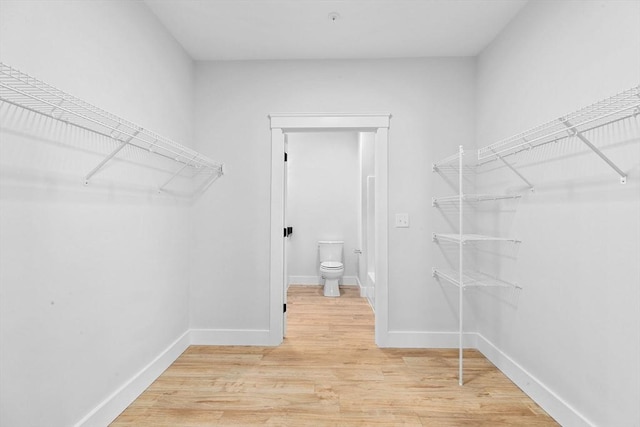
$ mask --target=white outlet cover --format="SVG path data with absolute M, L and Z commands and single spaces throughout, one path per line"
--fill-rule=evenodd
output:
M 395 227 L 398 228 L 408 228 L 409 226 L 409 215 L 406 213 L 399 213 L 395 214 Z

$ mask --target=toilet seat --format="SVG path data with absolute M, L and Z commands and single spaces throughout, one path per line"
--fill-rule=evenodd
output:
M 343 268 L 343 264 L 341 262 L 333 261 L 326 261 L 321 263 L 320 268 L 326 270 L 338 270 Z
M 323 293 L 325 297 L 340 297 L 340 288 L 345 270 L 345 266 L 343 262 L 343 241 L 318 241 L 318 248 L 319 274 L 323 288 Z

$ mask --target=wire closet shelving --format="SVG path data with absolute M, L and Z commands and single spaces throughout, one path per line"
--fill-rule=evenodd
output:
M 61 122 L 107 137 L 119 143 L 118 147 L 110 153 L 93 169 L 84 176 L 85 184 L 126 146 L 131 146 L 179 163 L 177 169 L 170 178 L 158 187 L 158 191 L 162 191 L 176 178 L 188 170 L 192 169 L 191 177 L 204 176 L 210 183 L 224 173 L 223 164 L 214 161 L 198 152 L 90 104 L 10 66 L 0 63 L 0 100 Z
M 508 138 L 478 149 L 478 161 L 485 162 L 498 159 L 502 161 L 533 188 L 525 178 L 504 160 L 505 157 L 548 144 L 554 142 L 559 142 L 575 136 L 613 169 L 619 175 L 621 184 L 626 183 L 627 174 L 623 171 L 584 135 L 588 131 L 620 121 L 640 114 L 640 86 L 637 86 L 564 116 Z
M 532 191 L 534 186 L 511 164 L 505 158 L 523 151 L 537 148 L 550 143 L 559 142 L 576 137 L 597 155 L 619 175 L 621 184 L 626 184 L 627 174 L 584 136 L 586 132 L 630 118 L 640 116 L 640 85 L 630 89 L 552 121 L 479 149 L 477 153 L 477 164 L 463 164 L 464 149 L 461 145 L 458 152 L 433 164 L 432 168 L 433 172 L 457 172 L 459 182 L 458 194 L 432 198 L 432 206 L 439 207 L 454 205 L 458 207 L 459 220 L 457 233 L 433 233 L 434 243 L 458 244 L 458 269 L 432 268 L 433 277 L 458 287 L 459 294 L 459 384 L 463 386 L 463 290 L 469 287 L 498 287 L 516 289 L 523 289 L 516 284 L 508 282 L 479 271 L 470 271 L 465 268 L 464 247 L 469 242 L 504 242 L 521 243 L 517 238 L 490 236 L 464 233 L 463 220 L 465 205 L 471 202 L 487 202 L 520 198 L 520 194 L 464 194 L 463 178 L 485 164 L 497 160 L 501 162 L 529 186 Z
M 458 233 L 433 233 L 433 241 L 437 243 L 454 244 L 458 245 L 458 269 L 450 269 L 432 268 L 433 277 L 444 281 L 457 287 L 458 291 L 459 306 L 458 317 L 459 370 L 458 374 L 459 384 L 463 386 L 463 324 L 464 314 L 463 293 L 466 288 L 473 287 L 495 287 L 515 289 L 520 287 L 516 284 L 510 283 L 482 272 L 468 269 L 464 259 L 464 247 L 471 242 L 498 242 L 521 243 L 516 238 L 465 233 L 464 220 L 465 204 L 470 203 L 494 202 L 499 200 L 516 199 L 521 195 L 513 194 L 468 194 L 464 192 L 464 177 L 474 166 L 465 165 L 463 161 L 464 150 L 461 145 L 457 153 L 433 164 L 432 171 L 436 172 L 452 170 L 456 171 L 458 176 L 458 193 L 452 196 L 434 197 L 431 204 L 435 207 L 447 204 L 456 204 L 458 209 Z

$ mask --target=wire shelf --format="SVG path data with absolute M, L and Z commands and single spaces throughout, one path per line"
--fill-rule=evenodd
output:
M 121 146 L 85 177 L 85 183 L 126 144 L 181 163 L 181 167 L 174 177 L 186 167 L 197 169 L 197 174 L 210 173 L 215 180 L 223 174 L 223 164 L 214 161 L 200 153 L 90 104 L 5 64 L 0 63 L 0 100 L 42 115 L 104 136 L 119 142 Z
M 484 235 L 476 234 L 453 234 L 433 233 L 433 240 L 438 242 L 440 241 L 461 244 L 459 243 L 465 244 L 469 242 L 477 242 L 492 241 L 503 242 L 522 243 L 518 239 Z
M 463 341 L 464 309 L 463 292 L 466 287 L 485 287 L 520 288 L 516 285 L 480 272 L 471 272 L 465 269 L 465 252 L 464 245 L 470 242 L 502 242 L 521 243 L 519 239 L 475 234 L 464 234 L 464 211 L 467 207 L 464 202 L 481 202 L 520 198 L 522 196 L 515 194 L 464 194 L 465 171 L 470 168 L 465 165 L 463 157 L 465 150 L 460 145 L 458 153 L 433 164 L 433 171 L 439 173 L 444 176 L 441 169 L 448 168 L 456 171 L 458 176 L 457 194 L 455 195 L 432 198 L 432 204 L 435 208 L 441 204 L 457 204 L 458 222 L 458 233 L 432 233 L 434 243 L 453 243 L 458 245 L 458 270 L 452 270 L 432 269 L 433 275 L 436 279 L 442 279 L 458 287 L 458 381 L 459 385 L 464 385 L 463 374 L 464 357 L 463 352 Z
M 475 150 L 467 150 L 460 147 L 459 148 L 458 152 L 436 162 L 432 163 L 432 171 L 435 172 L 441 171 L 442 172 L 453 172 L 457 174 L 460 170 L 462 168 L 463 173 L 475 173 L 476 169 L 479 165 L 476 159 L 476 155 Z
M 478 160 L 493 159 L 506 156 L 553 142 L 557 142 L 575 135 L 640 114 L 640 85 L 567 115 L 511 137 L 482 148 L 478 150 Z
M 474 287 L 493 287 L 517 289 L 523 289 L 516 284 L 505 281 L 485 273 L 477 271 L 464 270 L 462 274 L 462 284 L 460 281 L 460 275 L 458 271 L 453 270 L 439 269 L 433 268 L 432 273 L 433 277 L 443 279 L 449 283 L 461 288 Z
M 435 206 L 442 204 L 449 203 L 454 204 L 459 203 L 462 198 L 462 202 L 477 202 L 494 201 L 520 198 L 522 195 L 508 195 L 478 194 L 465 194 L 461 197 L 457 195 L 438 197 L 432 199 L 432 205 Z
M 437 162 L 433 162 L 432 168 L 434 171 L 444 166 L 449 166 L 454 162 L 459 160 L 460 158 L 464 153 L 461 149 L 459 152 L 445 158 Z

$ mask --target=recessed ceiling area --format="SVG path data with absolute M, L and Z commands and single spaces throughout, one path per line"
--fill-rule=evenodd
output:
M 254 0 L 145 0 L 146 4 L 194 60 L 346 59 L 457 56 L 474 56 L 480 53 L 524 6 L 528 0 Z M 339 19 L 330 19 L 334 12 L 338 14 Z

